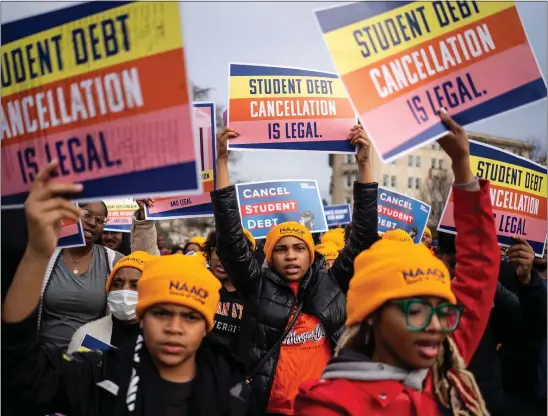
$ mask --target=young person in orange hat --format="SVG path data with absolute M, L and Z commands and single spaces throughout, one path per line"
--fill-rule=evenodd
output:
M 2 307 L 3 411 L 6 404 L 20 415 L 61 413 L 73 416 L 108 416 L 128 415 L 145 416 L 172 415 L 203 416 L 220 415 L 233 416 L 234 404 L 229 389 L 244 377 L 239 363 L 231 357 L 225 347 L 210 341 L 205 336 L 212 328 L 221 285 L 206 267 L 204 259 L 199 256 L 173 255 L 153 258 L 147 261 L 138 285 L 138 300 L 136 314 L 141 330 L 134 341 L 101 353 L 93 352 L 64 355 L 60 348 L 44 348 L 37 328 L 40 293 L 48 260 L 56 247 L 63 217 L 76 220 L 82 215 L 81 210 L 67 200 L 55 196 L 79 193 L 82 185 L 51 183 L 50 176 L 59 166 L 54 160 L 36 176 L 25 206 L 29 237 L 25 254 L 19 265 Z
M 137 322 L 135 308 L 138 299 L 137 286 L 146 262 L 152 257 L 147 253 L 142 251 L 136 251 L 118 261 L 114 267 L 106 282 L 105 289 L 107 295 L 108 315 L 100 319 L 88 323 L 79 328 L 74 334 L 67 350 L 68 355 L 77 351 L 87 334 L 105 343 L 118 347 L 138 333 L 139 327 Z
M 299 222 L 283 222 L 269 231 L 264 247 L 266 267 L 256 261 L 246 241 L 242 228 L 235 188 L 229 185 L 227 140 L 237 139 L 238 133 L 226 127 L 217 135 L 217 181 L 219 189 L 211 192 L 217 236 L 217 253 L 228 276 L 237 290 L 244 298 L 244 321 L 241 326 L 240 346 L 239 353 L 249 361 L 248 375 L 255 400 L 252 414 L 259 415 L 264 413 L 294 415 L 294 400 L 300 383 L 319 376 L 330 358 L 343 327 L 345 318 L 345 296 L 352 273 L 354 257 L 377 240 L 377 183 L 372 183 L 370 160 L 370 142 L 361 126 L 355 126 L 350 130 L 349 141 L 359 149 L 356 155 L 359 171 L 359 179 L 354 185 L 354 228 L 350 237 L 330 270 L 325 269 L 325 258 L 315 251 L 315 245 L 311 232 Z
M 444 262 L 437 258 L 422 244 L 417 245 L 385 238 L 357 257 L 348 295 L 346 329 L 338 344 L 336 356 L 325 369 L 321 379 L 304 383 L 297 398 L 297 414 L 305 416 L 367 415 L 488 416 L 483 399 L 472 374 L 466 370 L 482 336 L 491 312 L 499 270 L 499 252 L 488 182 L 476 179 L 470 168 L 468 135 L 444 112 L 440 117 L 451 131 L 438 142 L 451 158 L 455 180 L 453 190 L 457 235 L 457 256 L 459 264 L 454 280 Z
M 324 256 L 325 261 L 327 269 L 330 269 L 333 265 L 339 254 L 339 250 L 337 246 L 331 241 L 327 241 L 327 242 L 317 245 L 315 248 L 316 251 Z

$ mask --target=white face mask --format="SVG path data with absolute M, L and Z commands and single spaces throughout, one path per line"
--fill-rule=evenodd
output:
M 131 290 L 117 290 L 115 291 L 111 291 L 108 296 L 107 301 L 109 308 L 113 316 L 120 320 L 128 321 L 136 319 L 136 314 L 135 309 L 138 299 L 138 295 L 137 291 Z

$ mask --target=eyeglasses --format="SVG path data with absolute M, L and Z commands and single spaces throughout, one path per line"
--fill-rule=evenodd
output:
M 87 209 L 84 209 L 84 214 L 82 218 L 85 222 L 91 222 L 93 218 L 99 224 L 103 225 L 107 223 L 109 219 L 101 215 L 94 215 L 93 212 Z
M 437 315 L 441 328 L 441 332 L 446 333 L 452 332 L 458 327 L 463 309 L 462 305 L 441 304 L 436 307 L 432 306 L 429 302 L 421 299 L 407 299 L 405 300 L 394 300 L 390 302 L 400 307 L 405 315 L 407 328 L 412 331 L 422 331 L 430 325 L 433 315 Z

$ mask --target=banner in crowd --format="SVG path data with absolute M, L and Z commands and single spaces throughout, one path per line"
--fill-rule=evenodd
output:
M 58 248 L 63 248 L 78 247 L 85 246 L 85 239 L 81 219 L 77 221 L 72 220 L 68 219 L 62 219 L 62 226 L 60 236 L 57 245 Z
M 316 16 L 330 54 L 357 113 L 383 161 L 391 161 L 405 153 L 445 134 L 446 130 L 437 113 L 442 106 L 458 123 L 464 126 L 545 98 L 547 94 L 546 86 L 515 6 L 514 2 L 480 1 L 457 2 L 453 1 L 409 2 L 377 1 L 352 3 L 316 11 Z
M 409 233 L 415 244 L 420 243 L 430 214 L 431 207 L 427 204 L 417 199 L 398 192 L 379 187 L 377 203 L 378 207 L 378 232 L 382 234 L 393 229 L 401 229 Z
M 345 225 L 351 222 L 351 217 L 352 209 L 350 204 L 342 204 L 338 205 L 325 206 L 324 210 L 328 227 L 331 227 L 341 225 Z
M 124 199 L 104 200 L 108 211 L 107 222 L 104 227 L 104 231 L 119 232 L 123 232 L 127 233 L 131 232 L 132 220 L 135 211 L 140 208 L 133 198 L 122 198 Z
M 281 223 L 291 221 L 299 222 L 305 226 L 312 232 L 324 232 L 328 229 L 321 197 L 316 180 L 289 180 L 254 182 L 236 185 L 238 200 L 243 227 L 249 230 L 254 238 L 265 238 L 270 229 Z
M 60 160 L 54 180 L 83 183 L 84 189 L 76 200 L 85 201 L 124 196 L 172 194 L 176 192 L 201 193 L 196 147 L 193 137 L 179 5 L 175 2 L 90 2 L 2 24 L 2 36 L 0 132 L 1 138 L 1 203 L 3 208 L 22 206 L 37 172 L 53 159 Z
M 101 351 L 105 351 L 109 349 L 114 348 L 113 346 L 98 339 L 88 334 L 86 334 L 81 344 L 77 350 L 78 352 Z
M 202 174 L 203 193 L 194 196 L 188 195 L 181 195 L 173 197 L 158 198 L 154 198 L 152 207 L 145 207 L 145 212 L 146 218 L 151 220 L 185 218 L 213 216 L 213 210 L 211 202 L 210 192 L 215 189 L 216 137 L 215 104 L 211 102 L 198 102 L 193 104 L 195 133 L 199 139 L 199 148 L 200 154 L 199 161 Z
M 227 110 L 228 125 L 241 134 L 238 138 L 229 142 L 229 148 L 235 150 L 277 149 L 282 150 L 310 150 L 334 153 L 354 153 L 355 149 L 349 144 L 348 137 L 351 128 L 356 124 L 355 114 L 342 83 L 337 74 L 296 68 L 231 63 L 229 71 L 229 106 Z
M 526 239 L 537 255 L 542 257 L 544 250 L 547 232 L 547 168 L 539 164 L 501 149 L 470 140 L 470 158 L 472 171 L 476 176 L 490 181 L 490 191 L 499 245 L 506 247 L 511 246 L 514 241 L 511 236 L 517 235 Z M 456 234 L 454 215 L 453 193 L 451 192 L 446 203 L 438 228 L 439 231 Z

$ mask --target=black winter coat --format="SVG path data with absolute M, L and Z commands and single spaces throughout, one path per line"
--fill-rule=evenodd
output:
M 524 344 L 532 340 L 542 340 L 546 335 L 546 291 L 535 270 L 532 271 L 532 279 L 530 284 L 525 286 L 519 284 L 514 268 L 509 262 L 501 262 L 499 281 L 490 318 L 484 334 L 468 367 L 474 375 L 486 404 L 487 408 L 492 416 L 497 416 L 504 413 L 505 399 L 503 387 L 503 374 L 500 359 L 496 349 L 497 344 L 503 343 L 503 350 L 507 350 L 509 345 Z M 538 360 L 538 354 L 530 357 L 519 357 L 525 359 L 529 358 L 533 360 L 535 365 Z M 514 355 L 513 360 L 518 360 Z
M 302 281 L 296 298 L 288 283 L 271 268 L 263 266 L 256 261 L 249 249 L 243 234 L 235 187 L 231 186 L 211 192 L 217 235 L 217 247 L 218 255 L 232 283 L 244 298 L 244 321 L 241 326 L 238 353 L 249 362 L 248 372 L 254 370 L 259 362 L 280 338 L 287 325 L 293 309 L 297 303 L 303 303 L 303 313 L 319 318 L 333 349 L 342 331 L 346 318 L 346 294 L 353 271 L 353 263 L 356 256 L 368 248 L 378 239 L 377 226 L 377 183 L 363 184 L 355 181 L 354 189 L 353 228 L 347 243 L 330 270 L 324 269 L 324 257 L 317 253 L 314 262 Z M 259 414 L 266 409 L 279 357 L 279 348 L 254 375 L 251 385 L 255 398 L 255 414 Z
M 96 352 L 74 353 L 70 359 L 59 349 L 40 346 L 37 325 L 37 310 L 26 319 L 18 323 L 2 323 L 2 414 L 18 416 L 40 416 L 58 412 L 72 416 L 123 416 L 127 414 L 126 396 L 131 377 L 136 338 L 117 349 L 111 349 L 103 353 Z M 189 400 L 189 413 L 194 416 L 240 416 L 244 413 L 235 413 L 232 399 L 229 392 L 230 388 L 243 378 L 244 364 L 233 358 L 224 345 L 205 338 L 196 354 L 197 370 Z M 155 393 L 146 395 L 144 391 L 151 391 L 159 376 L 153 364 L 145 367 L 143 363 L 143 369 L 140 373 L 140 393 L 136 394 L 142 400 L 152 402 L 153 407 L 158 409 L 153 415 L 163 415 L 161 398 Z M 153 361 L 143 347 L 141 363 Z M 135 411 L 133 416 L 149 416 L 144 411 L 140 412 Z M 100 385 L 107 380 L 106 388 Z

